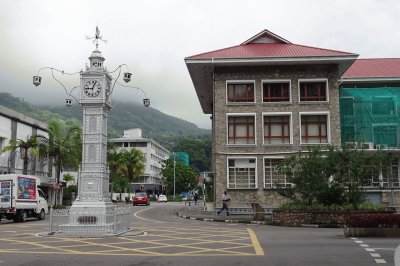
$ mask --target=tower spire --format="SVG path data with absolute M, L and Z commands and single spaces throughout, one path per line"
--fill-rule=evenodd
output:
M 96 50 L 98 49 L 99 41 L 100 40 L 104 42 L 105 43 L 107 43 L 107 41 L 103 39 L 101 35 L 100 36 L 100 31 L 97 25 L 96 27 L 95 36 L 93 37 L 86 36 L 86 39 L 89 40 L 93 40 L 93 42 L 96 46 Z

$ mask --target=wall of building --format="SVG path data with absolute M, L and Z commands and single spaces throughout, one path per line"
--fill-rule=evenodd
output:
M 284 66 L 236 67 L 215 68 L 213 130 L 215 135 L 213 146 L 215 158 L 216 203 L 221 204 L 221 195 L 227 187 L 227 157 L 255 157 L 257 166 L 257 188 L 251 189 L 230 189 L 229 193 L 233 202 L 258 202 L 271 206 L 279 205 L 285 199 L 272 189 L 264 189 L 264 176 L 263 157 L 268 156 L 283 156 L 301 150 L 307 149 L 310 145 L 300 145 L 300 137 L 299 112 L 318 111 L 329 111 L 330 117 L 330 125 L 331 145 L 340 146 L 340 126 L 338 81 L 340 77 L 336 65 L 307 65 L 303 66 Z M 263 145 L 262 112 L 292 112 L 293 144 L 289 145 Z M 227 145 L 227 113 L 255 113 L 256 144 L 247 146 L 234 145 Z M 299 103 L 298 84 L 298 79 L 318 79 L 323 78 L 328 78 L 329 102 L 325 103 Z M 262 103 L 262 82 L 266 79 L 291 79 L 291 103 Z M 244 103 L 227 104 L 226 93 L 226 80 L 255 80 L 255 103 L 242 104 Z

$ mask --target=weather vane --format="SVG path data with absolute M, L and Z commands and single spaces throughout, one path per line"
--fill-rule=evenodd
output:
M 94 43 L 96 44 L 96 49 L 98 49 L 98 41 L 100 40 L 104 42 L 104 43 L 108 43 L 107 42 L 105 39 L 104 41 L 101 35 L 100 37 L 100 31 L 97 25 L 96 28 L 95 36 L 93 37 L 86 36 L 87 41 L 88 40 L 90 40 L 94 39 L 93 42 Z

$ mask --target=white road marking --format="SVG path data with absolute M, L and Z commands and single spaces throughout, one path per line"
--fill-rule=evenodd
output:
M 387 262 L 383 259 L 375 259 L 376 263 L 379 264 L 386 264 Z
M 360 244 L 361 247 L 368 248 L 370 246 L 367 244 Z
M 360 240 L 356 240 L 355 243 L 361 244 L 359 243 L 364 243 L 364 242 Z
M 371 248 L 366 248 L 365 250 L 368 252 L 375 252 L 375 249 Z
M 382 256 L 378 253 L 370 253 L 371 256 L 375 258 L 379 258 Z
M 163 223 L 162 221 L 154 220 L 143 218 L 137 215 L 138 214 L 144 211 L 152 209 L 154 207 L 151 207 L 135 212 L 134 215 L 136 218 L 147 221 L 158 223 Z

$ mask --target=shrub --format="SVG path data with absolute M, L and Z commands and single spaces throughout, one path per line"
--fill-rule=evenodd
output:
M 376 213 L 374 214 L 352 214 L 346 222 L 346 225 L 349 227 L 373 228 L 383 227 L 384 228 L 396 228 L 400 226 L 400 214 Z

